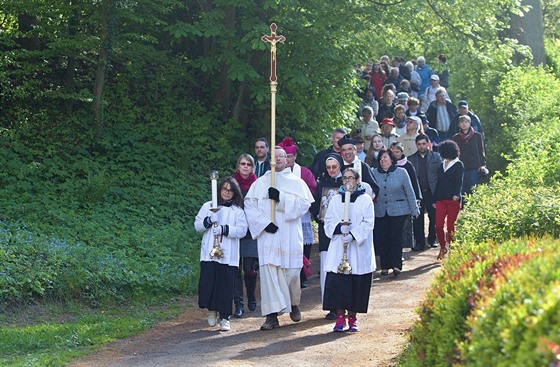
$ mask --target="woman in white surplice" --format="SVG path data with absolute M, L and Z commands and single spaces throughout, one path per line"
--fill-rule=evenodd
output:
M 367 313 L 373 271 L 375 271 L 375 255 L 373 245 L 374 209 L 373 202 L 360 183 L 359 173 L 354 168 L 349 168 L 343 171 L 343 183 L 338 194 L 330 202 L 324 221 L 325 234 L 331 238 L 325 266 L 327 273 L 323 302 L 323 310 L 337 309 L 337 318 L 333 331 L 343 331 L 346 324 L 346 309 L 348 313 L 348 331 L 358 331 L 356 313 Z M 351 274 L 338 273 L 338 267 L 343 256 L 343 243 L 348 243 L 347 253 L 348 261 L 352 269 Z M 350 225 L 343 224 L 345 208 L 345 191 L 351 192 L 348 214 Z

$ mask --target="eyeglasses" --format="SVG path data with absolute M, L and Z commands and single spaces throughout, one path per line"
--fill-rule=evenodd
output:
M 249 162 L 240 162 L 239 165 L 244 166 L 251 166 L 253 165 Z
M 345 181 L 356 180 L 356 178 L 352 176 L 343 176 L 342 180 Z
M 222 192 L 227 194 L 232 193 L 234 193 L 234 190 L 232 189 L 228 189 L 224 187 L 221 190 Z
M 329 169 L 336 169 L 340 167 L 337 165 L 330 165 L 332 166 L 327 165 L 326 168 Z

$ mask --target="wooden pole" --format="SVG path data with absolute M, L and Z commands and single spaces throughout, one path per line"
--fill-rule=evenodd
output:
M 284 43 L 286 39 L 284 36 L 276 36 L 277 25 L 273 23 L 270 25 L 271 35 L 265 35 L 260 38 L 265 42 L 271 43 L 271 70 L 270 77 L 271 99 L 271 129 L 270 150 L 271 156 L 270 160 L 271 170 L 271 186 L 275 188 L 275 179 L 276 165 L 275 148 L 276 144 L 275 139 L 275 135 L 276 123 L 275 119 L 276 111 L 276 94 L 277 88 L 276 63 L 276 42 Z M 271 208 L 271 221 L 275 222 L 275 204 L 273 200 Z

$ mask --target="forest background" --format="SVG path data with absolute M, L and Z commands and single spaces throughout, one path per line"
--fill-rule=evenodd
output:
M 19 1 L 0 0 L 0 204 L 0 320 L 6 326 L 22 326 L 21 306 L 46 309 L 51 313 L 89 314 L 85 311 L 168 304 L 178 296 L 192 294 L 197 286 L 199 237 L 191 224 L 201 204 L 209 198 L 209 170 L 217 169 L 222 176 L 232 173 L 239 154 L 252 151 L 256 136 L 270 137 L 269 46 L 260 40 L 274 20 L 287 41 L 278 47 L 277 137 L 292 136 L 300 148 L 298 160 L 304 165 L 309 164 L 315 152 L 328 146 L 333 127 L 353 127 L 357 103 L 355 65 L 387 55 L 413 59 L 422 54 L 437 72 L 436 54 L 443 53 L 448 57 L 452 100 L 467 99 L 472 110 L 479 115 L 485 127 L 489 168 L 499 176 L 508 175 L 506 166 L 532 147 L 524 139 L 526 129 L 536 127 L 546 132 L 546 124 L 558 114 L 560 62 L 560 1 L 475 0 L 458 3 L 451 1 L 318 1 L 179 0 Z M 133 332 L 151 324 L 158 316 L 150 309 L 135 326 L 128 318 L 126 332 Z M 71 345 L 96 344 L 98 340 L 69 339 Z M 108 319 L 97 314 L 89 323 Z M 41 343 L 37 342 L 36 352 L 41 354 Z

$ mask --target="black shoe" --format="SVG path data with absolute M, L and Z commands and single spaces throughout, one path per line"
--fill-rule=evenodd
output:
M 438 248 L 439 247 L 438 243 L 434 243 L 429 246 L 432 248 Z
M 279 322 L 276 314 L 271 314 L 266 316 L 266 321 L 261 325 L 260 330 L 271 330 L 275 328 L 279 327 Z
M 412 250 L 411 251 L 415 252 L 419 252 L 424 250 L 424 248 L 418 247 L 414 247 L 410 249 Z
M 290 312 L 290 316 L 291 320 L 295 322 L 299 322 L 301 319 L 301 313 L 297 305 L 293 305 L 292 307 L 292 311 Z
M 381 273 L 382 276 L 387 276 L 388 274 L 388 270 L 382 270 Z
M 249 301 L 248 304 L 248 309 L 251 311 L 255 311 L 256 307 L 257 307 L 257 303 L 256 300 L 254 301 Z
M 236 306 L 235 308 L 234 315 L 232 315 L 236 318 L 241 318 L 243 316 L 244 312 L 244 310 L 242 306 Z
M 308 283 L 307 281 L 303 281 L 302 283 L 301 281 L 301 287 L 302 289 L 307 288 L 308 284 Z
M 330 320 L 335 320 L 337 319 L 337 315 L 335 310 L 331 310 L 325 317 L 325 319 Z
M 401 269 L 400 269 L 396 267 L 394 267 L 393 270 L 393 274 L 396 278 L 401 272 Z

